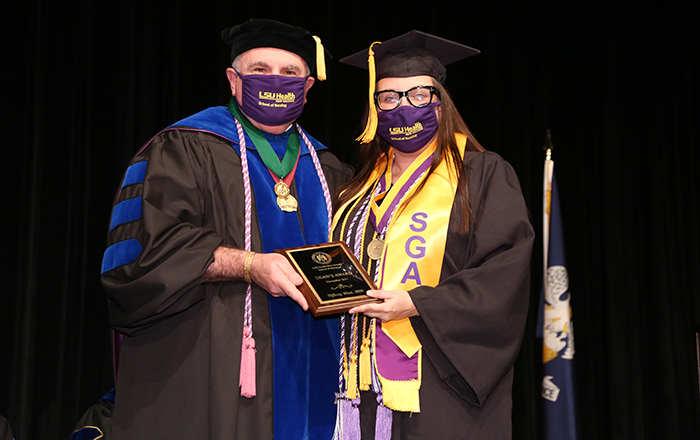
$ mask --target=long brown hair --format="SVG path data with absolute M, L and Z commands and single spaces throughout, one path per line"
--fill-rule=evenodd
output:
M 457 191 L 456 196 L 459 200 L 462 210 L 461 226 L 464 231 L 468 230 L 470 216 L 467 177 L 462 166 L 462 159 L 455 137 L 455 133 L 460 133 L 467 136 L 467 144 L 464 151 L 472 151 L 481 152 L 485 150 L 473 136 L 457 109 L 447 90 L 436 80 L 432 78 L 433 85 L 438 89 L 441 100 L 441 113 L 437 133 L 437 142 L 436 153 L 424 179 L 414 193 L 415 194 L 423 187 L 429 175 L 433 173 L 438 165 L 449 157 L 455 166 L 450 172 L 455 172 L 457 177 Z M 370 178 L 374 169 L 379 162 L 388 157 L 390 145 L 379 135 L 375 135 L 374 139 L 368 143 L 360 144 L 357 159 L 359 170 L 355 177 L 341 186 L 338 191 L 334 205 L 337 210 L 360 191 Z M 366 110 L 362 126 L 365 126 L 369 114 Z M 409 198 L 403 206 L 411 199 Z

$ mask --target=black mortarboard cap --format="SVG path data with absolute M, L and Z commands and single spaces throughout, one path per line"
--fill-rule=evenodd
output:
M 222 31 L 221 36 L 224 42 L 231 46 L 231 62 L 240 54 L 252 49 L 263 47 L 271 47 L 286 50 L 300 56 L 308 65 L 311 71 L 311 75 L 316 77 L 320 80 L 326 79 L 325 64 L 325 58 L 331 59 L 331 55 L 322 45 L 320 39 L 302 28 L 286 24 L 278 21 L 265 19 L 251 19 L 245 22 Z
M 445 66 L 454 62 L 480 53 L 478 49 L 416 30 L 407 33 L 372 46 L 374 53 L 376 68 L 376 80 L 388 77 L 405 77 L 421 75 L 428 75 L 437 79 L 440 83 L 444 83 L 446 78 L 446 71 Z M 368 48 L 355 54 L 343 58 L 339 62 L 366 69 L 369 69 L 368 58 Z
M 339 60 L 343 63 L 369 70 L 369 114 L 365 130 L 358 139 L 363 143 L 371 141 L 376 136 L 377 116 L 373 98 L 376 80 L 389 77 L 405 77 L 427 75 L 444 84 L 446 77 L 446 65 L 481 52 L 477 49 L 420 31 L 414 30 L 384 42 L 375 42 L 369 48 Z

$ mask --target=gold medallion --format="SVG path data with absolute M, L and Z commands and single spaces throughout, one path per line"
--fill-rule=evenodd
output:
M 385 244 L 385 240 L 378 238 L 374 238 L 369 244 L 367 248 L 367 254 L 371 259 L 376 260 L 380 259 L 382 256 Z
M 290 189 L 288 185 L 282 181 L 280 181 L 275 184 L 274 189 L 275 194 L 280 198 L 286 198 L 290 193 Z
M 286 197 L 277 197 L 277 203 L 280 209 L 284 212 L 294 212 L 297 210 L 298 204 L 297 200 L 293 196 L 288 194 Z

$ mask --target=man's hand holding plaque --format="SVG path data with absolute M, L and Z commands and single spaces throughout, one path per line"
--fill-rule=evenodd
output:
M 274 251 L 286 257 L 305 281 L 299 288 L 306 298 L 310 309 L 314 316 L 320 316 L 345 312 L 355 306 L 371 303 L 382 303 L 380 299 L 372 298 L 366 295 L 367 290 L 377 290 L 374 283 L 344 242 L 339 241 L 323 244 L 276 250 Z

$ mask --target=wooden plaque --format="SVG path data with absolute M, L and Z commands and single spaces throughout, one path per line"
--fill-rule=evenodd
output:
M 310 310 L 314 316 L 320 316 L 345 312 L 358 305 L 370 303 L 381 303 L 382 301 L 365 295 L 367 290 L 376 290 L 376 286 L 357 259 L 344 242 L 339 241 L 329 243 L 275 250 L 275 252 L 285 256 L 304 280 L 299 289 L 307 300 Z

